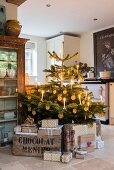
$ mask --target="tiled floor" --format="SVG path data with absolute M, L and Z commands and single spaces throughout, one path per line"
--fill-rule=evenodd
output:
M 7 146 L 8 147 L 1 147 L 0 150 L 0 170 L 114 170 L 114 126 L 103 125 L 102 128 L 102 135 L 105 142 L 105 148 L 103 149 L 96 149 L 95 152 L 90 154 L 86 156 L 85 160 L 81 160 L 73 158 L 73 160 L 69 163 L 67 164 L 54 162 L 44 161 L 41 158 L 37 157 L 29 157 L 13 156 L 11 153 L 11 148 Z

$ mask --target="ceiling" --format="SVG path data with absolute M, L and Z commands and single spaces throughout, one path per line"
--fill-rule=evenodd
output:
M 100 29 L 114 25 L 114 0 L 26 0 L 22 5 L 18 7 L 18 19 L 22 25 L 22 33 L 27 34 L 34 35 L 42 37 L 50 37 L 61 33 L 80 34 L 86 32 L 94 31 Z M 52 5 L 50 7 L 46 7 L 47 3 Z M 93 21 L 94 17 L 95 18 L 99 19 L 97 21 Z

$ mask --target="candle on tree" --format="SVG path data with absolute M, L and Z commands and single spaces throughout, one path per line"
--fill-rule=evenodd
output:
M 63 101 L 64 105 L 63 109 L 66 109 L 66 104 L 65 106 L 66 98 L 63 98 Z
M 42 91 L 42 95 L 41 99 L 43 102 L 44 90 L 42 90 Z
M 80 104 L 81 106 L 81 95 L 79 94 L 78 96 Z
M 71 78 L 71 90 L 72 88 L 72 87 L 74 83 L 74 82 Z
M 77 67 L 77 72 L 78 74 L 79 66 L 79 65 L 75 66 Z
M 104 96 L 100 95 L 101 102 L 103 102 L 103 97 Z

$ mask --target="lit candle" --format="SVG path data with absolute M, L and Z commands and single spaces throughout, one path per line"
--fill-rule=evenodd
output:
M 42 96 L 41 100 L 43 101 L 44 91 L 43 89 L 42 91 Z
M 78 80 L 78 84 L 80 84 L 81 80 L 80 82 L 80 77 Z
M 80 104 L 81 106 L 81 95 L 80 94 L 78 95 Z
M 88 87 L 86 85 L 86 87 L 85 94 L 87 98 L 88 95 Z
M 74 83 L 74 82 L 71 78 L 71 90 L 72 88 L 72 87 Z
M 88 102 L 87 101 L 88 109 L 89 110 L 90 103 Z
M 16 91 L 17 94 L 18 90 L 17 87 L 15 91 Z
M 103 97 L 104 96 L 100 95 L 101 102 L 103 102 Z
M 61 75 L 61 87 L 63 87 L 63 77 Z
M 79 65 L 77 65 L 77 72 L 78 74 L 79 66 Z
M 63 109 L 66 109 L 65 102 L 66 102 L 66 98 L 63 98 L 63 101 L 64 105 Z

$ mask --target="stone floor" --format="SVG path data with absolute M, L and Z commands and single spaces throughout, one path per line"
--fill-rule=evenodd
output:
M 105 148 L 101 149 L 96 149 L 95 152 L 92 153 L 86 156 L 85 160 L 82 160 L 73 158 L 73 160 L 69 163 L 67 164 L 55 162 L 43 161 L 41 158 L 37 157 L 29 157 L 13 156 L 11 153 L 11 149 L 9 146 L 0 148 L 0 170 L 114 170 L 114 126 L 104 125 L 102 127 L 102 136 L 105 142 Z

